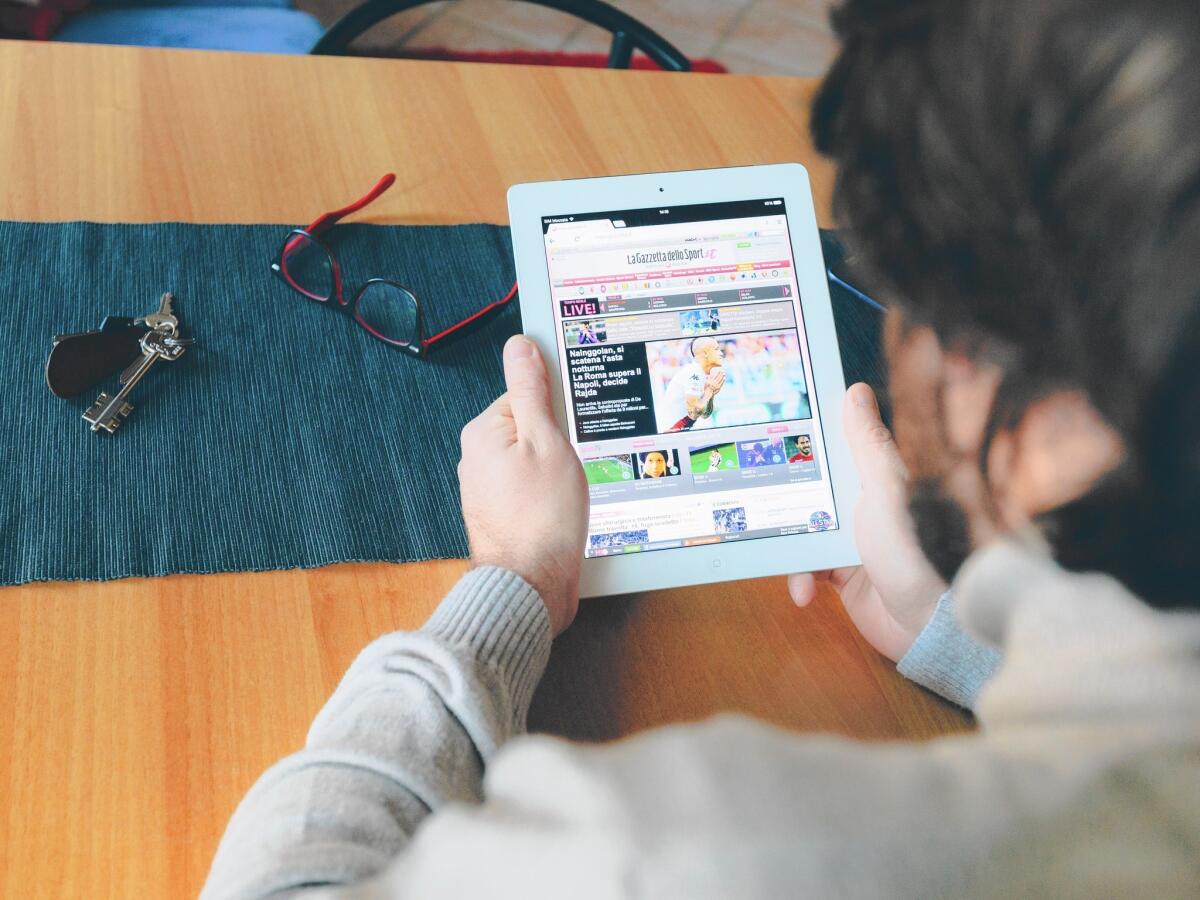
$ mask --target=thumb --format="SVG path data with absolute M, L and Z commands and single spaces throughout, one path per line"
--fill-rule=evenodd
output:
M 807 606 L 815 597 L 817 590 L 817 579 L 814 573 L 800 573 L 789 575 L 787 581 L 789 593 L 796 606 L 801 607 Z
M 907 477 L 907 471 L 900 457 L 891 432 L 882 421 L 874 391 L 866 384 L 858 383 L 848 388 L 844 402 L 844 417 L 846 436 L 863 484 L 865 488 L 881 488 L 903 482 Z
M 522 335 L 514 335 L 505 345 L 503 353 L 504 371 L 508 398 L 518 437 L 533 437 L 549 428 L 556 429 L 546 368 L 536 345 L 528 338 Z

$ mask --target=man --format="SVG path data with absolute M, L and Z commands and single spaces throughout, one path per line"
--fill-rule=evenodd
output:
M 715 448 L 709 453 L 709 461 L 708 472 L 712 473 L 721 471 L 723 460 L 722 454 L 719 449 Z
M 577 344 L 581 346 L 595 344 L 599 342 L 589 322 L 580 322 L 577 340 Z
M 385 635 L 360 656 L 314 724 L 305 749 L 263 776 L 232 819 L 207 885 L 210 896 L 264 896 L 309 886 L 357 884 L 352 897 L 828 897 L 1195 896 L 1200 879 L 1200 611 L 1200 274 L 1188 263 L 1200 249 L 1200 6 L 1189 0 L 857 0 L 836 16 L 843 45 L 812 115 L 818 146 L 839 162 L 838 205 L 881 289 L 900 310 L 887 321 L 896 442 L 865 385 L 847 391 L 843 420 L 864 488 L 855 523 L 862 568 L 792 577 L 794 600 L 810 603 L 817 580 L 830 579 L 862 636 L 910 677 L 976 711 L 981 732 L 922 744 L 863 745 L 836 737 L 793 735 L 734 717 L 643 734 L 610 747 L 580 747 L 547 738 L 517 738 L 551 641 L 573 618 L 586 518 L 584 477 L 552 417 L 546 372 L 530 343 L 517 337 L 504 350 L 509 392 L 463 432 L 462 503 L 475 566 L 419 633 Z
M 651 478 L 659 478 L 664 477 L 667 471 L 667 465 L 665 456 L 662 451 L 652 451 L 642 456 L 642 472 L 644 477 Z
M 659 432 L 675 432 L 710 427 L 715 398 L 725 384 L 725 373 L 722 366 L 724 355 L 718 341 L 711 337 L 698 337 L 690 342 L 690 352 L 694 361 L 679 368 L 669 382 L 661 402 L 655 405 Z
M 789 463 L 812 462 L 813 458 L 811 442 L 811 435 L 804 434 L 797 437 L 796 442 L 796 451 L 788 460 Z

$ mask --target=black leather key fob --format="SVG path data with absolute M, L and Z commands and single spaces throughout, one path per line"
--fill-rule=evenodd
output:
M 80 394 L 130 365 L 141 353 L 140 340 L 148 329 L 142 326 L 133 326 L 131 320 L 114 322 L 106 319 L 101 331 L 56 336 L 46 367 L 46 382 L 53 394 L 60 397 L 70 397 Z
M 106 316 L 103 320 L 100 327 L 100 331 L 104 333 L 108 333 L 134 327 L 136 319 L 130 317 Z M 148 329 L 145 327 L 141 327 L 142 334 Z

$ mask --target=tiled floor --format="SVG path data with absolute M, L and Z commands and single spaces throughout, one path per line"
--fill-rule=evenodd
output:
M 691 58 L 713 58 L 733 72 L 754 74 L 821 75 L 834 55 L 835 43 L 827 18 L 833 0 L 610 0 L 617 7 L 656 30 Z M 569 15 L 519 0 L 444 0 L 404 12 L 376 26 L 358 44 L 369 48 L 445 48 L 488 51 L 520 49 L 577 52 L 607 52 L 609 38 L 606 32 Z M 297 0 L 297 7 L 311 11 L 328 24 L 360 0 Z

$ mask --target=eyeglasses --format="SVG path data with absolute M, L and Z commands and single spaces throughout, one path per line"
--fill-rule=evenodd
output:
M 379 180 L 368 194 L 344 208 L 323 214 L 306 228 L 292 230 L 284 240 L 275 263 L 271 267 L 273 274 L 307 299 L 326 304 L 349 315 L 372 337 L 421 358 L 433 348 L 468 333 L 491 318 L 517 295 L 517 283 L 513 284 L 505 296 L 489 303 L 466 318 L 428 337 L 423 334 L 421 304 L 412 291 L 395 281 L 377 277 L 369 278 L 349 301 L 344 293 L 341 268 L 335 254 L 319 237 L 346 216 L 360 210 L 384 193 L 395 182 L 395 174 L 389 173 Z

